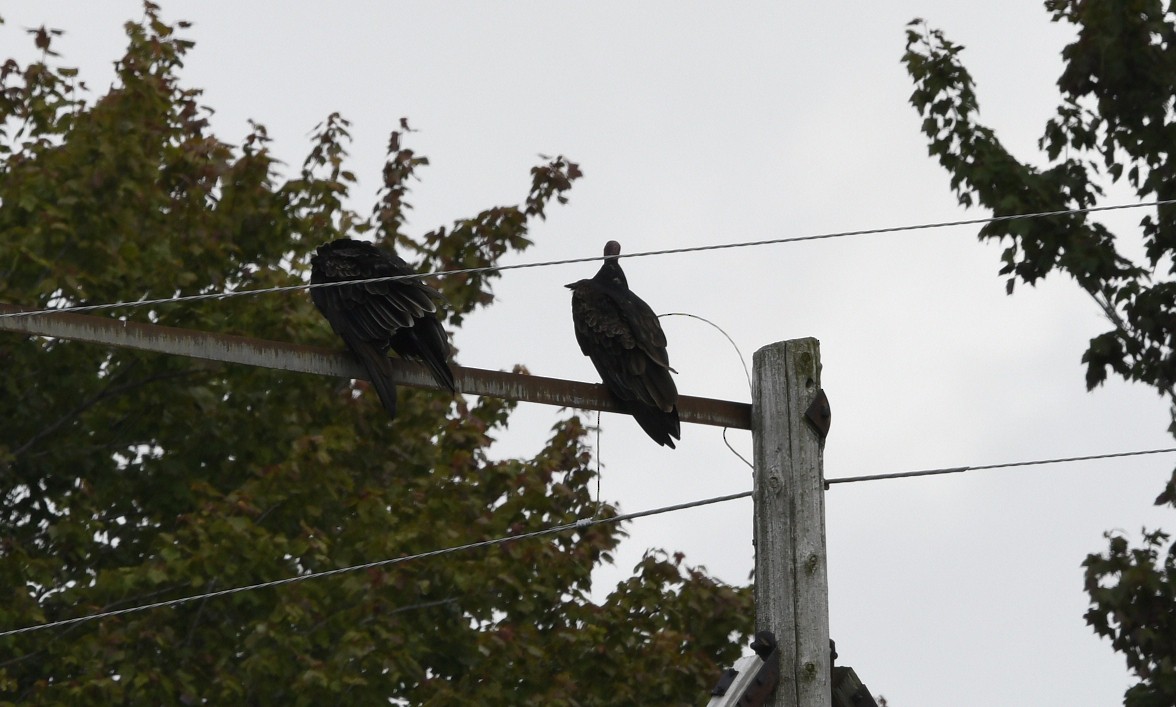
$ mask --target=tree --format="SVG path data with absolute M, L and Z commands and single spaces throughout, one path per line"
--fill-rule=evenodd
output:
M 342 386 L 320 378 L 16 335 L 0 335 L 0 492 L 0 631 L 539 529 L 591 515 L 597 507 L 588 490 L 594 472 L 582 417 L 568 413 L 557 422 L 545 447 L 528 459 L 493 459 L 487 446 L 507 430 L 514 403 L 485 397 L 472 402 L 433 391 L 401 390 L 399 417 L 392 423 L 364 382 Z M 740 648 L 731 639 L 751 629 L 751 596 L 686 565 L 682 556 L 655 550 L 599 606 L 589 599 L 592 568 L 606 561 L 625 533 L 611 524 L 537 539 L 0 638 L 0 703 L 42 704 L 516 704 L 695 703 Z M 358 234 L 394 246 L 421 271 L 486 266 L 529 247 L 528 225 L 566 197 L 581 170 L 562 156 L 534 168 L 526 198 L 415 237 L 406 229 L 409 184 L 428 160 L 410 150 L 407 120 L 392 133 L 380 201 L 369 218 L 348 209 L 347 120 L 332 114 L 317 130 L 310 154 L 294 178 L 281 178 L 260 123 L 235 147 L 213 136 L 197 90 L 181 86 L 176 73 L 193 44 L 148 1 L 143 20 L 126 24 L 129 44 L 111 91 L 89 103 L 75 70 L 57 64 L 51 29 L 32 31 L 43 58 L 24 67 L 11 59 L 0 66 L 0 301 L 48 308 L 305 282 L 308 253 L 321 242 Z M 118 316 L 195 329 L 340 346 L 304 292 L 129 309 Z M 433 280 L 450 302 L 446 327 L 452 329 L 493 302 L 494 271 Z
M 1046 0 L 1052 21 L 1073 24 L 1078 37 L 1064 49 L 1065 68 L 1058 81 L 1062 101 L 1037 144 L 1044 154 L 1040 166 L 1018 161 L 978 119 L 979 105 L 971 77 L 961 62 L 962 48 L 918 19 L 909 25 L 904 62 L 916 85 L 910 100 L 922 116 L 930 152 L 951 175 L 951 185 L 962 205 L 987 207 L 996 217 L 1097 206 L 1107 187 L 1124 182 L 1142 202 L 1176 199 L 1176 164 L 1170 157 L 1176 142 L 1176 11 L 1155 0 Z M 1109 370 L 1128 380 L 1153 386 L 1176 405 L 1176 267 L 1176 204 L 1160 204 L 1140 220 L 1144 257 L 1139 263 L 1123 253 L 1123 239 L 1081 213 L 1047 218 L 995 221 L 982 227 L 980 239 L 1007 240 L 1001 271 L 1011 294 L 1017 282 L 1031 285 L 1055 270 L 1070 275 L 1106 314 L 1112 328 L 1092 339 L 1083 357 L 1089 390 L 1105 382 Z M 1142 544 L 1133 550 L 1124 538 L 1110 536 L 1107 554 L 1091 554 L 1084 563 L 1091 606 L 1085 617 L 1096 633 L 1110 639 L 1140 680 L 1125 695 L 1127 706 L 1176 705 L 1176 547 L 1165 533 L 1145 530 Z M 1155 502 L 1176 507 L 1176 471 Z M 1176 415 L 1169 430 L 1176 435 Z

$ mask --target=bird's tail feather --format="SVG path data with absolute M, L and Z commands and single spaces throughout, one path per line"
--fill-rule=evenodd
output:
M 629 411 L 644 431 L 656 442 L 660 445 L 675 448 L 674 439 L 680 439 L 680 422 L 676 404 L 669 413 L 654 407 L 636 403 L 628 403 Z
M 452 393 L 457 393 L 454 375 L 448 364 L 449 344 L 443 329 L 434 321 L 429 326 L 425 319 L 412 328 L 399 331 L 391 338 L 391 347 L 402 357 L 422 363 L 428 370 L 437 383 Z
M 445 387 L 451 392 L 456 392 L 456 383 L 452 372 L 448 365 L 445 361 L 436 359 L 432 357 L 424 358 L 424 362 L 436 381 L 441 385 Z
M 344 337 L 346 342 L 353 353 L 368 373 L 368 377 L 378 396 L 383 406 L 393 419 L 397 413 L 397 390 L 393 380 L 391 363 L 387 355 L 374 346 L 367 342 Z

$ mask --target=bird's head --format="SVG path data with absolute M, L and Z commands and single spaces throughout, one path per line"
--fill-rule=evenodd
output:
M 619 264 L 619 257 L 621 249 L 619 242 L 611 240 L 606 243 L 603 253 L 605 257 L 604 262 L 594 279 L 598 282 L 604 282 L 618 288 L 627 289 L 627 280 L 624 273 Z
M 607 283 L 620 288 L 627 288 L 627 280 L 619 264 L 620 244 L 616 240 L 611 240 L 606 243 L 603 253 L 605 257 L 604 262 L 595 277 L 590 280 L 583 280 L 565 285 L 569 289 L 575 289 L 582 283 L 590 282 Z

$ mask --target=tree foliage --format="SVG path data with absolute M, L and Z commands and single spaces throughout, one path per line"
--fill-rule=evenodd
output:
M 492 459 L 487 447 L 506 431 L 514 404 L 488 397 L 471 402 L 432 391 L 401 390 L 399 418 L 390 422 L 364 384 L 9 334 L 0 336 L 0 631 L 399 556 L 567 523 L 597 511 L 588 489 L 594 473 L 583 420 L 573 413 L 560 419 L 543 449 L 526 459 Z M 592 569 L 610 558 L 624 532 L 611 524 L 551 536 L 0 638 L 0 704 L 34 704 L 520 704 L 573 705 L 695 702 L 739 649 L 731 635 L 750 629 L 750 593 L 718 582 L 676 556 L 653 550 L 602 604 L 589 600 Z M 394 246 L 423 270 L 486 266 L 530 246 L 528 228 L 581 177 L 576 163 L 558 157 L 532 170 L 530 190 L 520 204 L 497 207 L 415 238 L 406 232 L 409 184 L 427 160 L 407 147 L 407 121 L 392 134 L 380 200 L 369 218 L 348 209 L 347 120 L 333 114 L 317 129 L 308 158 L 294 177 L 282 179 L 260 123 L 236 147 L 213 136 L 199 91 L 182 86 L 176 75 L 193 44 L 149 2 L 143 20 L 126 24 L 129 43 L 111 90 L 90 102 L 75 70 L 57 64 L 51 29 L 32 32 L 41 61 L 0 65 L 0 301 L 50 308 L 304 282 L 308 253 L 322 241 L 359 233 Z M 334 346 L 340 345 L 303 293 L 127 309 L 118 316 L 180 327 Z M 493 272 L 433 282 L 448 296 L 450 329 L 492 302 Z
M 1043 154 L 1036 164 L 1021 161 L 1002 145 L 993 131 L 978 120 L 979 106 L 972 78 L 961 62 L 962 47 L 918 19 L 909 25 L 904 62 L 916 86 L 910 100 L 922 117 L 930 152 L 951 175 L 951 185 L 963 206 L 983 205 L 999 216 L 1088 208 L 1098 205 L 1109 185 L 1123 184 L 1143 202 L 1176 200 L 1176 113 L 1176 10 L 1156 0 L 1046 0 L 1053 21 L 1073 25 L 1077 37 L 1063 52 L 1065 67 L 1058 81 L 1061 102 L 1037 143 Z M 1010 294 L 1018 281 L 1030 285 L 1056 270 L 1067 274 L 1096 301 L 1109 320 L 1111 329 L 1093 338 L 1083 357 L 1088 389 L 1102 384 L 1111 370 L 1127 380 L 1151 385 L 1176 405 L 1176 204 L 1161 204 L 1141 218 L 1138 234 L 1116 235 L 1084 213 L 1045 218 L 992 221 L 981 230 L 980 238 L 1006 242 L 1002 269 Z M 1084 563 L 1091 606 L 1085 617 L 1098 634 L 1110 638 L 1140 680 L 1126 695 L 1126 704 L 1137 707 L 1176 704 L 1176 625 L 1176 547 L 1165 533 L 1145 531 L 1143 545 L 1132 550 L 1121 537 L 1110 537 L 1107 555 L 1091 554 Z M 1176 507 L 1176 471 L 1155 503 Z M 1142 257 L 1131 258 L 1125 244 L 1142 239 Z M 1169 430 L 1176 435 L 1176 415 Z

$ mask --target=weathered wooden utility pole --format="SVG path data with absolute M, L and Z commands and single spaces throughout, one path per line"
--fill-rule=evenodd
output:
M 777 641 L 776 657 L 779 662 L 779 685 L 765 704 L 775 707 L 830 707 L 830 661 L 823 474 L 823 443 L 829 420 L 828 404 L 820 387 L 819 341 L 809 338 L 774 343 L 759 350 L 754 354 L 753 427 L 755 470 L 754 498 L 756 631 L 772 631 Z

